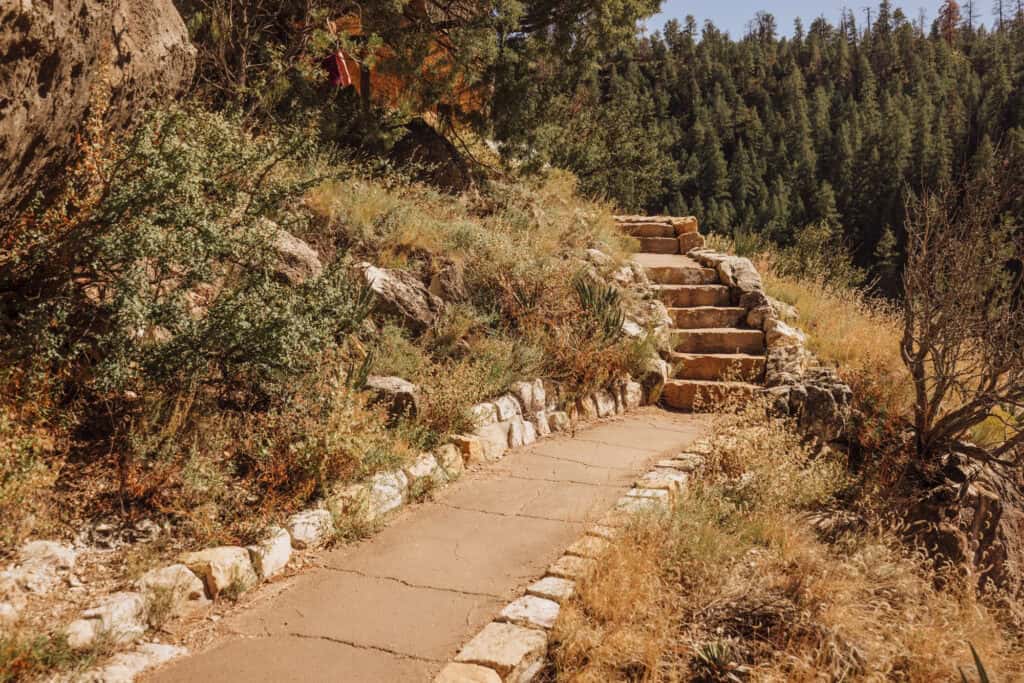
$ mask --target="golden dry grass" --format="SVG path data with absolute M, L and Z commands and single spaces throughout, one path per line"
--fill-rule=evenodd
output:
M 893 304 L 868 296 L 862 290 L 829 284 L 824 279 L 811 280 L 777 276 L 772 270 L 770 256 L 763 255 L 756 260 L 767 294 L 796 308 L 798 316 L 795 324 L 808 334 L 810 348 L 821 361 L 836 366 L 840 377 L 852 387 L 856 406 L 868 420 L 858 437 L 865 446 L 879 446 L 894 430 L 898 430 L 900 421 L 911 413 L 913 401 L 912 381 L 901 357 L 900 346 L 902 327 L 899 311 Z
M 977 649 L 993 681 L 1020 680 L 1024 673 L 1024 649 L 994 609 L 954 583 L 940 592 L 924 560 L 902 547 L 895 536 L 827 506 L 847 484 L 837 455 L 810 453 L 784 422 L 764 420 L 762 411 L 719 418 L 706 472 L 672 516 L 640 520 L 615 542 L 593 576 L 564 608 L 554 631 L 553 666 L 558 681 L 932 681 L 959 680 L 960 670 L 976 681 L 969 644 Z

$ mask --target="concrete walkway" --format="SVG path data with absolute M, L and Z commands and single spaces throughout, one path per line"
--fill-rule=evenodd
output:
M 147 678 L 158 682 L 237 681 L 297 682 L 328 681 L 350 683 L 429 682 L 458 649 L 538 576 L 585 530 L 587 523 L 601 517 L 650 464 L 666 455 L 673 455 L 704 432 L 706 419 L 646 408 L 622 418 L 602 422 L 579 432 L 575 439 L 560 435 L 509 453 L 501 462 L 466 476 L 424 505 L 413 506 L 370 540 L 323 554 L 323 566 L 298 575 L 287 589 L 224 621 L 219 638 L 206 651 L 172 663 Z

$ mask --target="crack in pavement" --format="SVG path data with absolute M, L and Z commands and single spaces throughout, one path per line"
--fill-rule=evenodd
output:
M 316 640 L 321 640 L 337 644 L 348 646 L 356 649 L 376 651 L 402 658 L 434 664 L 445 664 L 444 660 L 434 659 L 402 652 L 381 646 L 368 645 L 329 636 L 304 634 L 296 632 L 286 634 L 287 636 L 301 639 Z
M 635 446 L 631 446 L 597 440 L 581 438 L 577 438 L 575 441 L 579 442 L 605 446 L 612 448 L 618 448 L 639 451 L 646 453 L 655 454 L 663 451 L 659 449 L 655 449 L 643 448 Z
M 628 488 L 629 484 L 605 484 L 567 479 L 556 479 L 540 477 L 527 477 L 519 475 L 507 474 L 504 478 L 509 479 L 560 484 L 569 484 L 596 488 L 619 489 L 624 489 Z
M 532 455 L 558 461 L 567 462 L 581 465 L 588 468 L 612 471 L 633 472 L 635 468 L 628 468 L 610 467 L 597 465 L 581 460 L 550 455 L 538 452 L 533 452 Z
M 468 597 L 479 597 L 492 599 L 500 601 L 506 599 L 501 596 L 493 594 L 459 590 L 457 589 L 433 586 L 427 585 L 415 584 L 396 577 L 375 575 L 357 570 L 337 567 L 325 565 L 325 569 L 336 572 L 350 574 L 365 578 L 394 582 L 412 589 L 420 589 L 451 593 L 461 595 Z
M 509 518 L 519 518 L 570 524 L 584 525 L 586 522 L 564 519 L 560 519 L 520 513 L 506 513 L 458 506 L 443 502 L 438 502 L 441 506 L 456 510 L 490 515 Z

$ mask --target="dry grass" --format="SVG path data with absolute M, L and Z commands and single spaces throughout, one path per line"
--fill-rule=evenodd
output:
M 969 643 L 976 647 L 992 680 L 1019 680 L 1024 674 L 1024 648 L 993 606 L 980 603 L 971 590 L 960 590 L 954 582 L 944 592 L 935 590 L 935 577 L 921 558 L 905 550 L 892 534 L 828 508 L 848 483 L 836 454 L 808 452 L 784 422 L 766 421 L 758 410 L 718 419 L 706 474 L 673 515 L 639 521 L 616 542 L 594 576 L 564 609 L 555 630 L 554 667 L 559 681 L 884 681 L 920 681 L 959 680 L 960 670 L 976 681 Z

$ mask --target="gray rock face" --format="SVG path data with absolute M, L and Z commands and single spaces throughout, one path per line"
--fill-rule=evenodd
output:
M 295 286 L 300 285 L 308 280 L 318 278 L 323 270 L 323 266 L 316 251 L 308 244 L 284 230 L 279 229 L 274 240 L 274 248 L 277 254 L 277 260 L 276 275 L 286 283 Z
M 433 325 L 444 306 L 444 302 L 433 294 L 410 272 L 380 268 L 364 262 L 357 266 L 376 298 L 376 310 L 382 314 L 398 316 L 414 332 L 421 332 Z
M 190 83 L 195 64 L 195 50 L 189 42 L 185 24 L 170 0 L 57 0 L 53 2 L 14 1 L 0 4 L 0 54 L 4 55 L 0 78 L 0 225 L 38 191 L 46 191 L 75 154 L 75 135 L 81 132 L 91 93 L 105 76 L 112 86 L 108 121 L 117 128 L 126 125 L 152 102 L 165 103 L 179 94 Z

